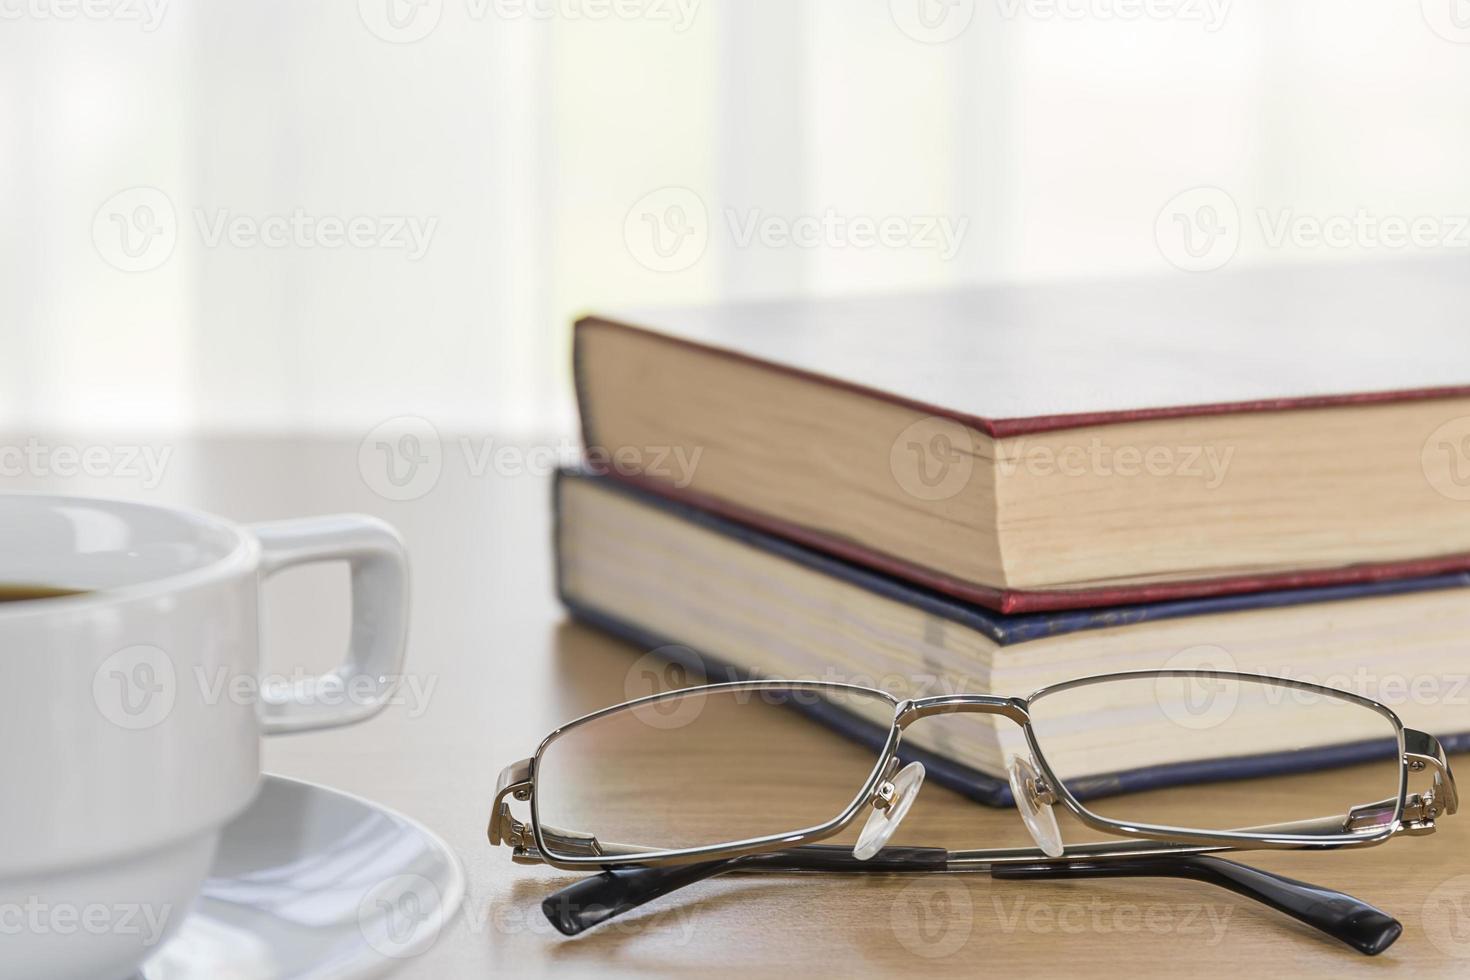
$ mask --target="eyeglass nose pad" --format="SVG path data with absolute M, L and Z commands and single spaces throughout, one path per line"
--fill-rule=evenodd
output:
M 890 780 L 881 784 L 873 800 L 874 810 L 867 819 L 853 850 L 853 856 L 859 860 L 870 860 L 887 844 L 911 807 L 924 780 L 925 770 L 921 762 L 913 762 L 903 768 Z
M 1009 783 L 1022 820 L 1038 847 L 1049 857 L 1060 857 L 1065 852 L 1060 830 L 1049 800 L 1042 798 L 1042 790 L 1045 784 L 1031 760 L 1017 756 L 1013 757 L 1008 768 Z

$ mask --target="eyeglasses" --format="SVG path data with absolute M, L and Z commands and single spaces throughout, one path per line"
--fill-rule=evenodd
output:
M 857 685 L 781 680 L 738 681 L 660 693 L 589 714 L 548 734 L 534 754 L 501 772 L 489 826 L 490 843 L 511 845 L 513 861 L 602 871 L 547 898 L 542 908 L 558 931 L 571 936 L 684 886 L 727 872 L 981 872 L 1002 880 L 1131 876 L 1186 878 L 1212 883 L 1265 903 L 1370 955 L 1386 950 L 1403 931 L 1396 919 L 1353 897 L 1215 857 L 1222 852 L 1274 848 L 1327 850 L 1380 844 L 1396 836 L 1432 833 L 1437 818 L 1457 811 L 1455 784 L 1441 744 L 1433 736 L 1406 728 L 1392 709 L 1359 695 L 1285 678 L 1205 670 L 1157 670 L 1090 676 L 1046 687 L 1025 698 L 960 694 L 905 699 Z M 887 845 L 917 798 L 926 768 L 940 758 L 950 786 L 965 791 L 1002 777 L 1036 847 L 969 850 Z M 1055 815 L 1057 804 L 1087 827 L 1126 839 L 1067 845 Z M 923 753 L 901 746 L 910 725 L 928 718 L 942 719 Z M 530 802 L 529 824 L 513 816 L 510 799 Z M 1290 791 L 1256 777 L 1295 773 Z M 855 843 L 821 845 L 855 829 Z

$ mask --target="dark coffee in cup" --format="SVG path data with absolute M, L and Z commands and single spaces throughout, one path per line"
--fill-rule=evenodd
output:
M 62 597 L 83 594 L 83 590 L 77 590 L 43 585 L 6 583 L 0 582 L 0 603 L 15 601 Z

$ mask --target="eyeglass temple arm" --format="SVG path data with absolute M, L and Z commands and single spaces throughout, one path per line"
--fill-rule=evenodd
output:
M 543 901 L 542 910 L 553 925 L 563 934 L 571 937 L 674 891 L 728 872 L 867 872 L 871 873 L 945 871 L 951 853 L 943 848 L 887 847 L 866 862 L 853 857 L 851 846 L 805 845 L 796 848 L 681 865 L 633 866 L 609 869 L 554 892 Z
M 1219 886 L 1279 911 L 1367 955 L 1377 955 L 1391 946 L 1402 933 L 1402 924 L 1388 914 L 1350 895 L 1213 856 L 1198 854 L 1113 860 L 1041 862 L 1021 865 L 998 865 L 991 869 L 991 877 L 1000 880 L 1031 880 L 1127 877 L 1163 877 L 1195 880 Z
M 728 872 L 908 872 L 987 871 L 998 880 L 1118 877 L 1172 877 L 1199 881 L 1225 888 L 1284 913 L 1365 954 L 1376 955 L 1389 947 L 1403 931 L 1400 923 L 1382 911 L 1349 895 L 1204 854 L 1187 852 L 1120 857 L 1100 853 L 1097 858 L 1019 863 L 1008 860 L 981 862 L 938 848 L 885 848 L 869 861 L 855 860 L 847 847 L 810 845 L 779 851 L 685 865 L 613 868 L 562 889 L 543 900 L 542 908 L 549 921 L 563 934 L 571 937 L 674 891 Z

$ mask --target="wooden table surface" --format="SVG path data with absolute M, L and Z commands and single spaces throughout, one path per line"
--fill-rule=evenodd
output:
M 1470 812 L 1444 821 L 1438 834 L 1356 852 L 1250 854 L 1248 862 L 1354 894 L 1401 918 L 1405 935 L 1388 953 L 1370 960 L 1256 904 L 1200 883 L 1158 880 L 1007 884 L 982 876 L 732 877 L 699 884 L 571 941 L 556 934 L 538 911 L 541 898 L 578 875 L 511 864 L 508 849 L 487 846 L 485 828 L 497 774 L 505 764 L 531 754 L 541 736 L 562 721 L 641 692 L 629 671 L 643 652 L 568 622 L 553 597 L 548 478 L 504 463 L 481 469 L 486 438 L 444 438 L 438 449 L 439 478 L 412 500 L 388 500 L 370 454 L 359 456 L 360 439 L 51 439 L 52 444 L 167 447 L 169 464 L 157 485 L 130 472 L 74 479 L 41 472 L 0 480 L 3 489 L 53 488 L 201 507 L 244 522 L 343 510 L 377 514 L 400 528 L 412 553 L 414 595 L 407 686 L 399 703 L 363 726 L 269 741 L 265 755 L 267 769 L 341 788 L 414 816 L 443 836 L 457 852 L 470 878 L 465 906 L 427 952 L 403 964 L 402 977 L 601 976 L 701 973 L 970 976 L 1211 976 L 1240 974 L 1470 976 Z M 267 669 L 324 668 L 337 662 L 346 630 L 346 576 L 316 568 L 274 581 L 265 593 Z M 903 841 L 975 847 L 1029 843 L 1015 812 L 989 810 L 927 786 L 903 828 Z

